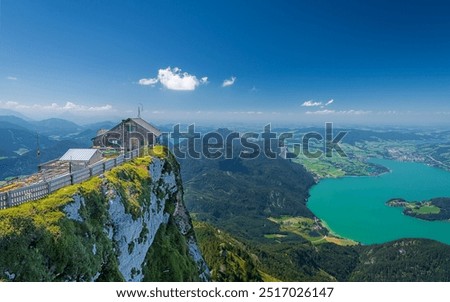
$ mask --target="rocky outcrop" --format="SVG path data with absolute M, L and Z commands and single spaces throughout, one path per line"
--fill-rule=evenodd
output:
M 45 199 L 0 212 L 0 221 L 14 231 L 7 234 L 0 234 L 0 246 L 10 253 L 0 255 L 0 279 L 9 281 L 163 281 L 203 281 L 208 281 L 210 274 L 196 241 L 191 220 L 183 200 L 183 189 L 178 164 L 169 153 L 163 157 L 141 158 L 118 167 L 85 183 L 65 189 L 65 195 L 60 192 Z M 37 207 L 42 207 L 43 216 L 61 216 L 50 225 L 40 225 L 35 218 L 30 231 L 43 235 L 24 238 L 20 230 L 14 230 L 13 220 L 29 221 L 31 208 L 35 211 Z M 31 249 L 39 255 L 26 263 L 26 255 Z M 32 266 L 39 269 L 39 273 L 33 274 L 24 270 Z M 175 259 L 158 259 L 173 254 Z M 35 241 L 38 236 L 45 237 L 46 241 Z M 9 244 L 16 241 L 22 244 L 15 247 Z M 11 257 L 17 257 L 17 261 L 5 261 Z M 70 248 L 62 241 L 70 242 Z M 16 255 L 12 252 L 17 248 Z M 171 251 L 164 251 L 165 247 Z M 41 215 L 38 209 L 37 216 Z M 25 265 L 20 265 L 25 260 Z

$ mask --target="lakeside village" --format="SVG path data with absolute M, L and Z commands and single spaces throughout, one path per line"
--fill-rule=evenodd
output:
M 39 199 L 65 186 L 81 182 L 91 177 L 102 173 L 133 158 L 140 156 L 140 151 L 147 147 L 151 147 L 159 142 L 161 131 L 151 124 L 139 117 L 125 119 L 111 129 L 102 129 L 98 131 L 96 137 L 92 138 L 92 148 L 78 149 L 70 149 L 61 157 L 39 165 L 37 173 L 8 181 L 4 185 L 0 187 L 0 209 L 2 209 L 21 204 L 25 202 Z

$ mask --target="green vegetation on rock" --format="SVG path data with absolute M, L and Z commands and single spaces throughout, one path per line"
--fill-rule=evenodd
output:
M 145 264 L 143 269 L 144 277 L 144 281 L 158 281 L 162 282 L 167 281 L 173 282 L 190 281 L 201 281 L 196 273 L 198 269 L 189 255 L 188 246 L 185 238 L 178 230 L 172 218 L 170 218 L 167 225 L 161 225 L 157 233 L 154 241 L 147 254 Z
M 136 218 L 142 215 L 142 211 L 149 206 L 150 200 L 150 187 L 151 179 L 147 169 L 151 161 L 151 157 L 147 156 L 148 157 L 138 158 L 130 162 L 127 162 L 114 168 L 110 171 L 105 173 L 105 176 L 108 181 L 118 193 L 122 197 L 126 212 L 132 214 L 133 218 Z
M 55 192 L 43 199 L 0 211 L 0 281 L 125 281 L 119 269 L 117 243 L 111 237 L 111 217 L 109 211 L 109 201 L 119 195 L 119 200 L 124 206 L 126 213 L 131 214 L 134 221 L 150 210 L 150 198 L 153 186 L 168 186 L 161 180 L 154 184 L 148 170 L 152 158 L 148 157 L 138 158 L 114 168 L 103 176 L 95 177 L 80 184 L 66 187 Z M 176 192 L 181 192 L 181 186 L 172 194 L 157 202 L 166 202 L 165 215 L 169 214 L 168 224 L 161 224 L 149 250 L 143 267 L 134 269 L 133 274 L 143 270 L 145 280 L 158 281 L 199 281 L 199 269 L 189 253 L 188 238 L 194 238 L 191 230 L 185 236 L 177 226 L 178 220 L 188 219 L 189 215 L 173 218 L 176 202 L 179 209 L 183 201 Z M 128 244 L 128 253 L 132 254 L 137 245 L 147 240 L 149 235 L 149 226 L 145 224 L 135 239 Z M 163 160 L 163 172 L 172 171 L 179 174 L 178 165 L 168 153 L 159 153 L 158 157 L 171 159 Z M 75 207 L 73 212 L 65 207 Z M 189 224 L 190 220 L 184 223 Z
M 386 202 L 386 205 L 393 207 L 403 207 L 403 213 L 406 215 L 421 219 L 433 221 L 436 220 L 450 220 L 450 198 L 443 197 L 439 198 L 431 198 L 433 199 L 417 202 L 409 202 L 403 199 L 399 198 L 390 199 L 390 200 Z
M 1 211 L 0 214 L 0 275 L 3 280 L 26 281 L 90 281 L 97 277 L 101 280 L 116 281 L 122 281 L 117 269 L 117 261 L 114 255 L 114 246 L 103 230 L 103 226 L 106 222 L 106 206 L 107 202 L 101 190 L 101 179 L 94 178 L 82 184 L 68 187 L 58 191 L 46 198 Z M 80 214 L 83 219 L 83 223 L 69 219 L 65 215 L 63 211 L 64 206 L 72 202 L 75 193 L 86 201 L 81 205 Z
M 203 255 L 211 271 L 211 276 L 213 281 L 218 281 L 222 282 L 229 281 L 238 282 L 253 281 L 272 281 L 277 279 L 259 270 L 261 265 L 256 256 L 250 252 L 246 245 L 228 234 L 224 231 L 215 228 L 207 223 L 201 222 L 194 222 L 194 226 L 198 241 Z

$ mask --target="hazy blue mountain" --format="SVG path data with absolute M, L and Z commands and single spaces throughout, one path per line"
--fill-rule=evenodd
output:
M 22 119 L 26 121 L 30 121 L 34 120 L 30 118 L 19 112 L 9 109 L 1 109 L 0 107 L 0 116 L 8 115 L 11 116 L 15 116 Z
M 26 121 L 16 116 L 0 116 L 0 136 L 2 140 L 0 147 L 0 180 L 9 177 L 31 174 L 37 170 L 37 164 L 57 158 L 64 154 L 70 148 L 83 148 L 91 146 L 91 139 L 96 133 L 97 129 L 93 130 L 89 129 L 66 120 L 58 119 L 49 119 L 37 122 L 33 121 Z M 37 156 L 38 141 L 39 139 L 40 157 Z
M 30 130 L 21 126 L 20 125 L 5 121 L 0 121 L 0 129 L 13 129 L 26 130 Z
M 83 128 L 95 131 L 102 129 L 110 129 L 114 127 L 118 122 L 106 121 L 103 121 L 99 122 L 91 123 L 83 125 Z
M 17 151 L 20 149 L 24 149 L 31 150 L 36 149 L 37 143 L 37 135 L 35 132 L 25 129 L 18 129 L 11 128 L 7 129 L 0 129 L 0 136 L 2 140 L 1 148 L 9 152 L 19 152 L 15 155 L 19 155 L 23 152 Z M 39 136 L 39 143 L 42 148 L 48 148 L 56 144 L 50 140 L 45 136 Z M 4 154 L 0 154 L 1 157 Z
M 50 119 L 46 119 L 41 121 L 33 122 L 33 124 L 37 132 L 49 135 L 64 136 L 69 134 L 78 133 L 83 130 L 83 127 L 70 121 L 62 119 L 56 118 L 52 118 Z
M 8 127 L 9 126 L 14 127 L 12 128 L 17 128 L 18 125 L 21 128 L 30 130 L 34 130 L 35 128 L 31 121 L 28 121 L 24 119 L 14 115 L 0 115 L 0 122 L 5 123 L 9 123 Z M 7 128 L 6 125 L 2 125 L 2 128 Z

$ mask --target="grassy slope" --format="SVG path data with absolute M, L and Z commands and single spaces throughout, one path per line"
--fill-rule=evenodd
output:
M 0 211 L 0 271 L 3 279 L 7 279 L 5 272 L 15 273 L 14 281 L 62 281 L 66 280 L 83 281 L 89 281 L 95 276 L 97 272 L 101 271 L 100 280 L 122 280 L 118 272 L 112 243 L 107 237 L 103 229 L 103 225 L 106 221 L 106 201 L 100 189 L 101 181 L 98 177 L 79 185 L 73 186 L 62 189 L 42 200 L 24 204 L 20 206 Z M 85 220 L 82 224 L 66 218 L 62 210 L 64 206 L 72 201 L 72 196 L 76 193 L 80 193 L 87 201 L 81 212 Z M 96 255 L 92 252 L 95 243 Z
M 199 222 L 195 222 L 194 226 L 202 253 L 211 271 L 213 281 L 276 281 L 277 279 L 260 270 L 260 264 L 257 258 L 244 243 L 234 238 L 225 232 L 215 228 L 207 223 Z
M 200 281 L 197 273 L 198 269 L 190 257 L 185 237 L 181 235 L 176 226 L 173 219 L 169 219 L 168 225 L 162 225 L 157 233 L 154 241 L 148 252 L 143 272 L 144 274 L 144 281 L 157 281 L 183 282 Z
M 270 216 L 269 220 L 276 223 L 280 225 L 280 232 L 287 232 L 295 234 L 307 240 L 315 245 L 324 243 L 329 242 L 334 243 L 340 245 L 354 245 L 358 244 L 358 243 L 349 239 L 342 238 L 335 235 L 332 232 L 326 224 L 322 223 L 322 221 L 304 217 L 281 216 L 276 218 Z M 270 234 L 264 236 L 267 238 L 271 238 L 273 239 L 286 237 L 288 235 L 282 234 Z

